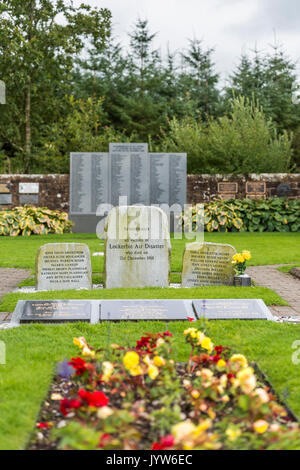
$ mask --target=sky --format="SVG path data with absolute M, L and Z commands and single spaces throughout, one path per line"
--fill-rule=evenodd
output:
M 215 49 L 214 58 L 216 69 L 220 74 L 223 82 L 237 64 L 242 53 L 257 49 L 265 52 L 271 49 L 269 45 L 275 42 L 283 45 L 285 50 L 293 61 L 299 61 L 297 65 L 297 73 L 300 78 L 300 0 L 84 0 L 92 6 L 107 8 L 111 10 L 114 33 L 125 47 L 129 44 L 127 34 L 131 30 L 137 18 L 148 19 L 151 32 L 157 32 L 154 44 L 165 55 L 168 45 L 171 51 L 181 50 L 187 47 L 188 40 L 193 38 L 202 39 L 205 46 Z M 74 3 L 81 4 L 82 0 L 78 0 Z

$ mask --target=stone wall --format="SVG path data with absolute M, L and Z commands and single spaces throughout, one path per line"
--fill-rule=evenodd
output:
M 247 196 L 251 198 L 266 197 L 272 197 L 277 195 L 277 189 L 280 184 L 289 184 L 290 190 L 289 199 L 300 199 L 300 174 L 251 174 L 247 176 L 239 175 L 188 175 L 187 180 L 187 202 L 191 203 L 208 202 L 214 198 L 221 197 L 225 199 L 231 197 L 238 199 L 244 198 Z M 0 209 L 4 209 L 13 207 L 27 203 L 65 211 L 69 211 L 69 175 L 53 174 L 51 175 L 0 175 Z M 19 185 L 23 183 L 27 183 L 24 187 Z
M 5 209 L 26 204 L 26 202 L 32 205 L 47 207 L 50 209 L 68 211 L 69 209 L 69 175 L 54 174 L 46 175 L 19 175 L 0 175 L 0 209 Z M 11 199 L 11 204 L 3 204 L 3 202 L 6 198 Z M 22 187 L 19 185 L 26 182 L 26 185 Z
M 288 199 L 300 199 L 300 174 L 250 174 L 246 176 L 242 175 L 204 175 L 188 175 L 187 180 L 187 201 L 192 204 L 202 202 L 208 202 L 213 199 L 220 198 L 227 199 L 231 197 L 238 199 L 242 199 L 248 197 L 254 199 L 262 197 L 267 198 L 277 196 L 277 190 L 279 185 L 288 185 L 290 189 Z M 219 184 L 221 183 L 229 183 L 227 184 Z

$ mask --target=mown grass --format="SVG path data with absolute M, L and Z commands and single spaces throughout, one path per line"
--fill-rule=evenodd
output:
M 0 303 L 0 312 L 13 312 L 18 300 L 24 300 L 79 299 L 192 299 L 209 299 L 213 298 L 218 299 L 232 298 L 247 299 L 262 299 L 268 305 L 288 305 L 288 303 L 280 297 L 277 293 L 270 289 L 262 287 L 238 287 L 217 286 L 190 288 L 162 288 L 124 289 L 104 289 L 54 291 L 29 293 L 14 293 L 6 294 L 2 299 Z
M 0 341 L 5 342 L 7 354 L 7 365 L 0 365 L 0 449 L 24 449 L 27 444 L 34 429 L 41 405 L 45 398 L 51 383 L 57 362 L 76 355 L 77 350 L 72 343 L 72 337 L 84 335 L 90 344 L 100 347 L 106 347 L 112 342 L 127 346 L 132 345 L 143 333 L 163 331 L 167 328 L 175 335 L 175 348 L 172 357 L 177 361 L 187 361 L 188 349 L 182 333 L 187 326 L 187 322 L 174 322 L 167 324 L 163 322 L 128 322 L 93 325 L 82 323 L 58 325 L 25 325 L 12 330 L 0 331 Z M 257 362 L 277 391 L 299 418 L 300 416 L 300 397 L 299 376 L 300 366 L 292 364 L 293 342 L 300 339 L 300 325 L 281 324 L 264 321 L 228 321 L 197 322 L 196 326 L 205 330 L 215 343 L 230 346 L 234 352 L 244 353 L 251 361 Z
M 300 232 L 295 233 L 205 233 L 205 242 L 227 243 L 233 245 L 239 251 L 245 249 L 252 251 L 252 258 L 248 265 L 289 264 L 300 263 Z M 44 244 L 49 243 L 75 242 L 86 243 L 89 247 L 92 254 L 103 250 L 104 243 L 93 234 L 66 234 L 62 235 L 33 236 L 29 237 L 0 237 L 0 267 L 11 267 L 31 269 L 34 270 L 35 266 L 35 258 L 39 247 Z M 172 239 L 172 263 L 171 267 L 173 272 L 181 272 L 182 264 L 182 258 L 185 245 L 189 241 L 185 239 L 181 240 L 176 240 Z M 103 257 L 96 256 L 92 258 L 93 273 L 103 273 Z
M 298 265 L 289 265 L 278 267 L 277 270 L 284 273 L 289 273 L 290 270 L 295 267 L 300 267 L 300 264 L 296 264 Z

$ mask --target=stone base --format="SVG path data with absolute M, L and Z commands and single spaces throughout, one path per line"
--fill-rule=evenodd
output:
M 251 277 L 245 274 L 244 275 L 234 276 L 234 286 L 239 287 L 251 287 Z

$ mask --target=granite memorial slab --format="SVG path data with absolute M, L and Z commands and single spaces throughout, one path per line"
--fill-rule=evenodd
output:
M 48 323 L 53 322 L 57 323 L 62 322 L 73 322 L 78 321 L 91 322 L 91 303 L 87 300 L 31 300 L 25 302 L 20 320 L 20 323 L 46 322 Z
M 70 170 L 71 174 L 70 183 L 70 214 L 77 215 L 85 214 L 86 215 L 95 215 L 98 205 L 109 202 L 110 198 L 109 169 L 109 153 L 71 153 L 71 166 Z
M 63 290 L 84 288 L 87 289 L 92 289 L 92 273 L 90 253 L 88 246 L 80 243 L 55 243 L 44 245 L 39 249 L 36 260 L 36 286 L 37 290 Z
M 226 244 L 206 243 L 208 242 L 201 243 L 195 242 L 186 244 L 186 245 L 183 257 L 182 280 L 182 287 L 189 287 L 207 286 L 218 285 L 233 285 L 233 281 L 235 273 L 233 264 L 232 263 L 232 257 L 236 252 L 235 248 L 230 245 Z
M 241 319 L 239 320 L 273 320 L 273 316 L 265 304 L 261 299 L 204 299 L 200 300 L 194 300 L 193 304 L 197 318 L 204 318 L 212 320 Z
M 134 321 L 138 320 L 169 321 L 187 320 L 187 318 L 190 314 L 186 304 L 184 300 L 106 300 L 101 303 L 100 321 L 123 321 L 130 320 Z
M 171 246 L 167 216 L 161 209 L 153 206 L 121 206 L 112 209 L 109 213 L 105 228 L 104 271 L 104 287 L 109 288 L 157 287 L 168 287 L 169 283 Z
M 236 182 L 219 182 L 218 185 L 218 193 L 229 193 L 233 194 L 238 192 L 238 183 Z

